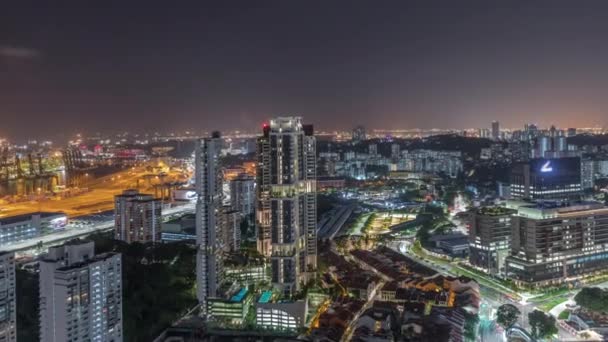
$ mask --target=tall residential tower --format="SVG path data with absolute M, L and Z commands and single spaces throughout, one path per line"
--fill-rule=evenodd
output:
M 150 242 L 157 243 L 161 242 L 161 203 L 159 199 L 156 199 L 151 195 L 139 193 L 137 190 L 129 189 L 120 194 L 115 196 L 115 239 L 127 242 L 127 243 L 136 242 L 145 243 Z
M 196 229 L 198 250 L 197 255 L 197 297 L 201 306 L 201 312 L 203 316 L 207 316 L 208 298 L 217 296 L 217 290 L 221 281 L 221 251 L 219 226 L 222 202 L 222 180 L 219 163 L 219 159 L 222 142 L 219 132 L 214 132 L 211 137 L 202 139 L 197 142 L 195 153 L 195 179 L 197 196 L 196 209 Z
M 86 341 L 113 342 L 123 342 L 122 319 L 122 280 L 121 253 L 106 253 L 95 255 L 93 242 L 83 242 L 79 240 L 73 240 L 61 246 L 51 247 L 47 253 L 40 262 L 40 342 Z
M 306 281 L 308 273 L 316 268 L 316 145 L 312 125 L 303 125 L 300 117 L 279 117 L 271 120 L 269 125 L 264 125 L 262 136 L 258 138 L 257 203 L 256 223 L 258 236 L 258 249 L 261 254 L 271 257 L 272 284 L 288 295 L 298 290 L 301 283 Z

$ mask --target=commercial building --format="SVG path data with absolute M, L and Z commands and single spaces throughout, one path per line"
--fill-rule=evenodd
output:
M 0 342 L 13 342 L 17 341 L 17 325 L 16 296 L 15 257 L 13 253 L 3 252 L 0 255 Z
M 517 210 L 517 214 L 512 217 L 512 248 L 511 255 L 506 260 L 506 275 L 519 283 L 538 285 L 545 285 L 556 284 L 575 279 L 596 272 L 604 271 L 608 265 L 608 208 L 599 203 L 583 203 L 567 206 L 545 202 L 520 206 Z
M 230 191 L 230 204 L 233 209 L 239 211 L 243 218 L 248 218 L 255 213 L 255 181 L 253 177 L 247 174 L 243 173 L 237 176 L 236 178 L 229 181 Z
M 436 234 L 432 236 L 429 240 L 430 243 L 434 244 L 433 250 L 439 253 L 446 254 L 452 257 L 456 257 L 465 258 L 469 255 L 469 242 L 467 236 L 459 232 L 443 234 Z
M 187 214 L 183 216 L 161 224 L 162 231 L 161 236 L 161 240 L 165 242 L 186 241 L 193 244 L 196 244 L 196 221 L 195 214 Z
M 258 140 L 258 193 L 256 225 L 258 236 L 258 252 L 271 258 L 272 284 L 288 295 L 294 293 L 307 278 L 307 272 L 316 269 L 316 258 L 317 254 L 316 241 L 316 144 L 312 125 L 303 125 L 300 117 L 280 117 L 271 120 L 269 125 L 264 125 L 263 134 Z
M 122 316 L 121 254 L 117 253 L 94 254 L 94 243 L 75 240 L 62 246 L 51 247 L 40 263 L 40 341 L 47 342 L 83 341 L 118 342 L 123 341 Z
M 511 220 L 512 215 L 516 213 L 516 210 L 499 207 L 484 207 L 474 211 L 471 216 L 469 235 L 469 260 L 472 265 L 481 268 L 494 275 L 502 274 L 504 271 L 506 257 L 509 255 L 511 248 L 511 239 L 512 233 Z
M 66 214 L 59 212 L 38 212 L 1 218 L 0 219 L 0 246 L 16 243 L 30 239 L 62 229 L 66 227 L 68 220 Z
M 308 300 L 291 302 L 269 302 L 269 296 L 267 292 L 264 292 L 254 307 L 256 307 L 256 324 L 260 329 L 283 330 L 295 330 L 305 326 L 308 308 Z
M 222 186 L 222 176 L 219 164 L 219 160 L 222 142 L 219 132 L 214 132 L 211 137 L 198 140 L 195 149 L 195 180 L 197 196 L 196 209 L 197 259 L 197 297 L 201 306 L 201 314 L 207 318 L 208 298 L 219 296 L 217 291 L 221 282 L 222 266 L 222 257 L 221 234 L 220 228 L 221 222 Z
M 510 181 L 510 194 L 512 198 L 519 199 L 542 200 L 559 200 L 564 201 L 580 199 L 582 194 L 581 173 L 581 165 L 580 158 L 576 157 L 569 158 L 549 159 L 533 159 L 528 162 L 520 163 L 514 165 L 511 170 Z
M 161 226 L 162 221 L 161 206 L 161 201 L 148 194 L 139 193 L 138 190 L 130 189 L 125 191 L 120 195 L 115 195 L 115 239 L 130 243 L 135 242 L 146 243 L 150 242 L 155 243 L 161 241 L 161 235 L 162 231 Z

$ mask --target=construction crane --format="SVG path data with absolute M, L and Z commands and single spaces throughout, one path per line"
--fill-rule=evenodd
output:
M 44 170 L 42 160 L 42 156 L 39 152 L 37 155 L 38 163 L 38 167 L 39 173 L 41 176 L 44 172 Z

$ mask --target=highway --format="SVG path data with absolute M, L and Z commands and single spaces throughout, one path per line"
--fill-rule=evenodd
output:
M 83 227 L 77 227 L 73 224 L 68 224 L 65 230 L 43 236 L 25 241 L 0 247 L 0 251 L 24 251 L 36 248 L 41 242 L 43 245 L 56 244 L 75 238 L 86 236 L 96 232 L 108 231 L 114 228 L 114 220 L 113 218 L 93 223 Z M 176 215 L 194 211 L 195 207 L 195 203 L 189 203 L 162 210 L 162 214 L 164 218 L 174 215 Z

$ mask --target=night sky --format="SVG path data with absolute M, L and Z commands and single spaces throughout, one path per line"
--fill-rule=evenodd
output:
M 255 131 L 266 117 L 282 114 L 298 114 L 321 129 L 350 128 L 359 123 L 371 128 L 461 128 L 487 126 L 496 118 L 506 127 L 520 127 L 526 122 L 564 126 L 608 125 L 608 2 L 604 1 L 327 1 L 97 1 L 18 1 L 0 4 L 0 135 L 18 139 L 48 137 L 61 133 L 188 129 L 201 130 L 238 128 Z

